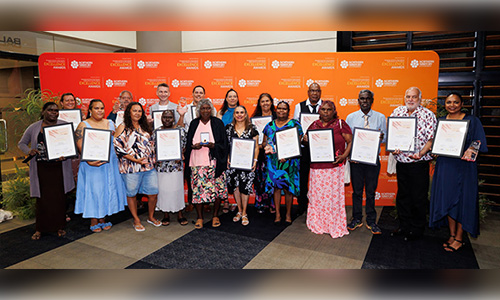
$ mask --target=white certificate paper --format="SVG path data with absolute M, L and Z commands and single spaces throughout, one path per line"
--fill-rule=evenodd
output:
M 468 129 L 469 124 L 470 120 L 438 120 L 436 131 L 433 142 L 431 153 L 437 155 L 450 157 L 461 158 L 462 156 Z
M 181 135 L 180 129 L 165 129 L 161 130 L 156 130 L 156 152 L 158 161 L 163 161 L 182 160 Z
M 377 161 L 379 152 L 380 142 L 380 132 L 379 130 L 359 128 L 354 128 L 352 148 L 350 157 L 351 161 L 372 165 L 377 165 Z
M 326 162 L 334 162 L 335 160 L 333 129 L 320 129 L 316 130 L 312 130 L 308 131 L 308 137 L 310 153 L 311 163 Z
M 263 131 L 265 127 L 268 123 L 272 121 L 272 116 L 265 116 L 261 117 L 257 117 L 251 118 L 251 122 L 257 127 L 257 131 L 259 132 L 259 145 L 263 143 L 263 140 L 264 136 Z
M 124 118 L 124 111 L 118 111 L 117 114 L 115 122 L 115 126 L 118 127 L 122 122 L 123 124 Z
M 163 112 L 162 110 L 152 111 L 153 121 L 153 130 L 157 129 L 162 126 L 161 115 L 162 117 Z
M 397 148 L 403 152 L 413 152 L 415 149 L 414 138 L 416 137 L 417 129 L 417 122 L 416 118 L 412 117 L 389 117 L 387 124 L 387 138 L 386 151 L 395 151 Z
M 307 132 L 308 129 L 311 124 L 315 121 L 319 119 L 319 114 L 304 113 L 300 113 L 300 120 L 299 120 L 303 130 L 303 132 Z
M 196 117 L 196 106 L 194 105 L 193 104 L 190 108 L 191 120 L 194 120 Z
M 300 138 L 299 133 L 297 127 L 286 129 L 276 132 L 276 149 L 277 155 L 279 160 L 297 157 L 301 156 L 300 142 Z
M 62 124 L 44 127 L 43 129 L 48 160 L 56 160 L 62 157 L 68 158 L 72 157 L 76 157 L 77 154 L 75 141 L 73 133 L 74 133 L 73 127 L 73 123 L 65 123 L 67 124 Z
M 230 168 L 246 170 L 251 171 L 255 157 L 255 140 L 251 139 L 247 139 L 233 138 L 232 140 L 230 156 Z
M 82 120 L 81 110 L 79 109 L 68 109 L 64 110 L 59 110 L 59 115 L 58 119 L 71 123 L 72 123 L 76 131 L 76 129 L 79 124 Z
M 112 131 L 108 130 L 89 128 L 85 127 L 83 133 L 82 150 L 81 161 L 96 161 L 109 162 L 110 157 L 110 153 L 112 138 Z

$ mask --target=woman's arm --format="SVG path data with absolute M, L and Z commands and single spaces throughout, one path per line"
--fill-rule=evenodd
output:
M 344 139 L 347 144 L 346 148 L 343 154 L 338 156 L 335 162 L 332 163 L 335 164 L 342 163 L 349 155 L 351 150 L 352 144 L 352 134 L 344 133 L 342 133 L 342 135 Z

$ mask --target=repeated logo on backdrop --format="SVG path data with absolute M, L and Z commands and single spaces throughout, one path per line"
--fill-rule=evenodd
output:
M 104 101 L 107 115 L 123 89 L 131 91 L 135 100 L 144 105 L 147 109 L 157 101 L 156 92 L 157 85 L 165 81 L 170 87 L 170 100 L 177 103 L 181 97 L 192 100 L 192 89 L 197 85 L 202 85 L 206 91 L 206 97 L 211 98 L 217 110 L 221 107 L 228 89 L 233 88 L 238 92 L 240 103 L 247 107 L 249 114 L 253 114 L 259 94 L 265 92 L 270 93 L 273 97 L 274 102 L 285 101 L 290 104 L 293 112 L 294 105 L 307 98 L 307 88 L 312 82 L 316 82 L 322 87 L 322 99 L 332 101 L 336 104 L 339 117 L 345 119 L 348 114 L 358 109 L 357 97 L 360 90 L 369 89 L 375 93 L 374 109 L 388 116 L 396 106 L 403 105 L 403 96 L 407 87 L 416 86 L 422 89 L 424 99 L 431 99 L 437 97 L 439 59 L 437 53 L 430 51 L 410 52 L 305 53 L 109 53 L 45 53 L 40 56 L 39 61 L 41 87 L 57 94 L 72 92 L 82 100 L 82 107 L 84 113 L 91 99 L 98 98 Z M 382 205 L 392 205 L 396 183 L 395 178 L 385 174 L 387 160 L 382 159 L 382 168 L 376 201 Z M 350 203 L 351 194 L 349 187 L 346 191 L 346 201 Z

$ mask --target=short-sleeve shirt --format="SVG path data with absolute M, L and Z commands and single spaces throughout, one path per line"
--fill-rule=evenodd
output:
M 434 113 L 430 111 L 430 110 L 419 105 L 411 115 L 411 117 L 416 117 L 417 119 L 417 143 L 416 147 L 420 150 L 424 148 L 425 144 L 430 140 L 434 138 L 434 133 L 437 125 L 437 121 Z M 413 153 L 402 153 L 395 155 L 396 161 L 403 163 L 411 163 L 421 161 L 429 161 L 433 159 L 429 152 L 417 160 L 413 159 L 409 157 Z M 391 115 L 391 117 L 410 117 L 410 115 L 406 106 L 400 106 L 395 109 Z
M 339 119 L 335 119 L 324 125 L 321 120 L 317 120 L 310 125 L 308 131 L 316 129 L 329 129 L 329 128 L 333 129 L 334 137 L 335 157 L 342 155 L 345 151 L 346 144 L 342 134 L 353 134 L 348 124 L 343 120 Z M 311 163 L 311 169 L 317 169 L 334 168 L 338 166 L 338 164 L 333 165 L 332 163 Z
M 154 169 L 155 158 L 154 155 L 154 145 L 150 134 L 140 128 L 132 130 L 126 127 L 121 134 L 113 141 L 114 145 L 119 161 L 119 170 L 121 174 L 144 172 Z M 147 157 L 147 164 L 141 164 L 131 161 L 124 157 L 127 154 L 132 156 L 136 159 Z

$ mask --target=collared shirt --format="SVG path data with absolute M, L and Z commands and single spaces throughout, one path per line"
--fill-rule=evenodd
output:
M 149 112 L 149 116 L 152 118 L 153 111 L 166 110 L 173 110 L 174 112 L 175 122 L 177 123 L 180 117 L 179 112 L 178 114 L 177 109 L 178 105 L 177 104 L 172 102 L 173 101 L 169 101 L 165 109 L 160 109 L 160 104 L 158 103 L 153 104 L 150 108 Z M 164 108 L 165 106 L 162 106 L 162 108 Z
M 296 104 L 294 112 L 294 119 L 300 122 L 300 119 L 301 107 L 299 102 L 298 104 Z M 309 109 L 310 110 L 304 113 L 312 113 L 312 105 L 310 100 L 309 97 L 306 101 L 306 105 Z M 319 99 L 317 103 L 316 109 L 316 113 L 319 113 L 319 107 L 320 107 L 322 103 L 322 99 Z
M 430 110 L 419 105 L 411 115 L 411 117 L 417 117 L 417 139 L 418 141 L 416 147 L 419 150 L 423 149 L 426 143 L 430 140 L 434 138 L 434 133 L 437 125 L 437 121 L 434 113 L 430 111 Z M 428 161 L 433 159 L 431 158 L 430 151 L 418 160 L 415 160 L 409 157 L 413 153 L 402 153 L 395 155 L 396 161 L 404 163 L 410 163 L 420 161 Z M 391 115 L 391 117 L 410 117 L 407 106 L 400 106 L 395 109 Z
M 371 110 L 367 113 L 368 119 L 369 129 L 380 130 L 384 134 L 383 138 L 382 143 L 385 143 L 386 139 L 386 130 L 387 132 L 386 123 L 386 117 L 382 113 Z M 365 115 L 360 109 L 348 115 L 345 121 L 354 132 L 354 128 L 364 128 L 365 121 L 364 117 Z

